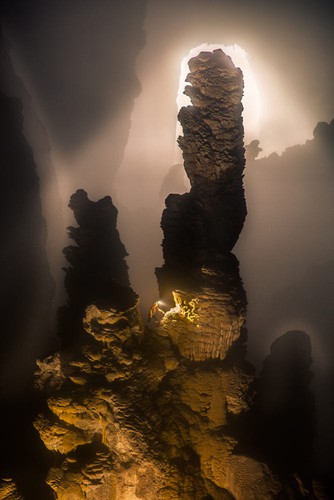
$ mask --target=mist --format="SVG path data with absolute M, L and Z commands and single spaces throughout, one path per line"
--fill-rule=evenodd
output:
M 333 41 L 330 36 L 329 15 L 330 7 L 323 5 L 280 3 L 279 8 L 254 1 L 251 8 L 242 1 L 235 4 L 216 2 L 167 2 L 157 1 L 132 3 L 102 1 L 97 7 L 87 2 L 42 2 L 35 0 L 23 5 L 19 2 L 4 2 L 3 13 L 5 33 L 10 41 L 13 64 L 32 97 L 35 109 L 46 130 L 59 198 L 57 213 L 62 213 L 64 228 L 72 222 L 72 216 L 66 206 L 70 196 L 77 188 L 85 188 L 93 200 L 110 192 L 120 211 L 120 230 L 129 253 L 130 274 L 146 308 L 156 293 L 154 267 L 161 263 L 159 220 L 163 206 L 158 195 L 164 178 L 172 166 L 180 161 L 175 134 L 178 110 L 176 102 L 182 61 L 191 49 L 204 43 L 228 45 L 238 44 L 246 52 L 261 96 L 259 134 L 253 138 L 245 123 L 246 139 L 260 139 L 263 154 L 280 153 L 287 147 L 311 139 L 314 126 L 320 120 L 330 120 L 334 114 L 331 96 L 333 81 L 330 55 Z M 42 191 L 43 204 L 47 205 L 50 182 Z M 139 237 L 134 238 L 130 226 L 135 227 Z M 147 274 L 150 273 L 150 291 L 147 292 Z M 145 266 L 147 260 L 152 261 L 151 272 Z M 66 246 L 66 234 L 64 230 L 61 245 Z M 45 175 L 42 168 L 40 174 L 42 183 Z M 46 209 L 50 221 L 52 209 Z M 137 276 L 140 266 L 146 269 Z
M 234 250 L 241 263 L 241 272 L 249 301 L 247 323 L 249 334 L 249 356 L 257 366 L 269 350 L 270 344 L 281 334 L 289 330 L 298 329 L 307 332 L 311 339 L 314 377 L 312 382 L 316 392 L 319 411 L 318 434 L 321 445 L 319 450 L 319 461 L 328 460 L 332 453 L 333 390 L 334 374 L 333 314 L 332 307 L 334 293 L 333 282 L 334 262 L 333 258 L 334 240 L 333 219 L 334 215 L 333 196 L 334 192 L 333 147 L 334 122 L 329 123 L 319 123 L 314 131 L 314 138 L 303 145 L 289 148 L 280 156 L 274 154 L 259 160 L 249 159 L 246 170 L 245 185 L 249 214 L 242 234 Z
M 23 102 L 24 134 L 32 149 L 37 171 L 42 215 L 46 222 L 46 260 L 56 288 L 47 300 L 53 325 L 46 334 L 50 342 L 37 336 L 31 345 L 28 365 L 18 385 L 34 371 L 33 360 L 51 349 L 58 307 L 65 303 L 63 248 L 68 245 L 67 227 L 74 222 L 68 204 L 70 197 L 78 188 L 86 190 L 91 201 L 110 195 L 118 211 L 118 229 L 126 250 L 131 285 L 140 298 L 140 307 L 145 319 L 151 306 L 159 297 L 155 271 L 162 263 L 160 220 L 167 194 L 187 192 L 189 181 L 176 165 L 182 163 L 176 136 L 181 63 L 193 48 L 206 44 L 241 47 L 245 52 L 260 95 L 257 129 L 244 117 L 246 143 L 257 139 L 262 150 L 258 157 L 248 157 L 244 182 L 248 216 L 235 250 L 247 295 L 248 359 L 260 370 L 272 342 L 289 330 L 301 330 L 310 335 L 318 421 L 318 458 L 327 472 L 333 459 L 334 439 L 331 423 L 334 418 L 334 360 L 333 319 L 334 181 L 333 158 L 334 76 L 332 23 L 334 7 L 326 2 L 236 2 L 212 0 L 130 1 L 103 0 L 96 3 L 83 0 L 32 0 L 28 2 L 4 1 L 2 7 L 2 26 L 13 71 L 21 84 L 9 91 Z M 24 358 L 28 333 L 23 344 L 19 337 L 10 339 L 9 356 L 4 367 L 7 377 L 12 363 Z M 22 235 L 12 244 L 17 246 L 26 235 Z M 38 313 L 32 308 L 31 318 Z

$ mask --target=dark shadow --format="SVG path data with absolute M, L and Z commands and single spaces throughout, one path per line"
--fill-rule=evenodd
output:
M 1 5 L 3 22 L 22 63 L 27 78 L 31 83 L 46 120 L 50 134 L 59 148 L 66 152 L 73 152 L 103 127 L 108 120 L 125 115 L 126 119 L 120 135 L 120 142 L 126 141 L 129 125 L 129 116 L 133 103 L 133 99 L 140 93 L 140 85 L 135 72 L 135 61 L 139 51 L 144 46 L 145 38 L 142 26 L 145 14 L 146 0 L 139 0 L 135 2 L 120 0 L 111 1 L 103 0 L 97 4 L 89 2 L 60 0 L 56 2 L 52 0 L 12 1 L 4 0 Z
M 263 447 L 264 453 L 270 463 L 274 463 L 279 470 L 286 474 L 296 472 L 305 475 L 309 475 L 312 469 L 314 453 L 313 447 L 316 427 L 314 394 L 310 387 L 313 374 L 310 369 L 312 363 L 310 338 L 302 331 L 290 331 L 275 341 L 271 346 L 271 354 L 265 359 L 258 386 L 258 393 L 255 400 L 256 410 L 259 414 L 258 431 L 258 443 Z
M 1 317 L 0 346 L 0 362 L 1 372 L 0 391 L 1 397 L 0 422 L 1 434 L 0 477 L 14 477 L 21 493 L 28 500 L 39 498 L 49 499 L 48 488 L 44 482 L 48 466 L 48 455 L 32 426 L 32 421 L 40 406 L 40 399 L 33 396 L 32 381 L 36 358 L 47 354 L 50 348 L 50 313 L 54 287 L 50 274 L 45 250 L 46 238 L 46 225 L 41 212 L 39 181 L 32 152 L 23 134 L 22 106 L 19 99 L 7 96 L 9 82 L 16 83 L 1 38 L 1 69 L 5 69 L 7 73 L 1 73 L 0 90 L 0 149 L 1 171 L 0 231 L 2 238 L 0 253 L 0 313 Z
M 290 331 L 275 340 L 271 346 L 271 354 L 264 360 L 262 370 L 254 385 L 254 404 L 247 417 L 249 426 L 241 441 L 241 447 L 248 446 L 248 452 L 254 454 L 258 459 L 266 462 L 285 479 L 297 474 L 309 488 L 315 471 L 314 452 L 314 443 L 316 431 L 315 401 L 313 392 L 310 387 L 313 374 L 310 369 L 312 361 L 310 340 L 307 334 L 301 331 Z
M 243 80 L 240 68 L 236 68 L 230 58 L 219 49 L 212 52 L 202 52 L 188 62 L 190 71 L 185 80 L 191 84 L 186 86 L 184 92 L 190 98 L 192 105 L 182 107 L 179 112 L 178 119 L 183 129 L 183 135 L 178 138 L 184 161 L 184 167 L 191 185 L 190 193 L 181 194 L 170 194 L 166 200 L 166 208 L 162 214 L 161 226 L 164 232 L 163 249 L 165 264 L 169 266 L 200 267 L 204 262 L 218 260 L 231 251 L 238 239 L 247 213 L 243 187 L 243 172 L 245 163 L 243 141 L 242 104 Z
M 95 202 L 89 200 L 86 191 L 78 190 L 70 199 L 69 206 L 72 210 L 79 227 L 69 227 L 69 235 L 76 245 L 64 248 L 64 253 L 70 265 L 66 270 L 65 287 L 68 295 L 67 304 L 59 310 L 59 333 L 64 343 L 73 342 L 81 330 L 82 321 L 87 305 L 97 304 L 101 307 L 105 304 L 109 307 L 122 310 L 131 307 L 137 301 L 137 296 L 130 287 L 128 275 L 128 269 L 125 259 L 127 254 L 116 227 L 118 213 L 109 196 Z

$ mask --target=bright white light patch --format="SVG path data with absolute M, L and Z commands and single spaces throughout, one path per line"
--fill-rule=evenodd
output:
M 191 58 L 196 56 L 202 51 L 212 51 L 221 48 L 226 54 L 230 56 L 235 66 L 240 68 L 243 73 L 244 81 L 244 95 L 242 101 L 244 107 L 243 116 L 245 135 L 245 144 L 254 139 L 259 137 L 261 113 L 261 106 L 260 95 L 254 74 L 251 67 L 245 50 L 238 45 L 233 45 L 227 46 L 219 44 L 208 44 L 204 43 L 191 49 L 187 56 L 184 57 L 181 63 L 179 86 L 177 97 L 177 104 L 178 110 L 183 106 L 187 106 L 191 104 L 189 98 L 183 94 L 184 89 L 186 84 L 185 80 L 188 73 L 189 73 L 188 62 Z M 183 134 L 181 126 L 177 121 L 176 132 L 176 137 Z

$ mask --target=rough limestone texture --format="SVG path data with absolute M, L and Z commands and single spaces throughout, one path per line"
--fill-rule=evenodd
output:
M 0 496 L 1 500 L 24 500 L 22 496 L 19 494 L 15 483 L 13 479 L 9 478 L 2 478 L 4 479 L 0 479 Z
M 196 271 L 186 280 L 174 281 L 172 292 L 175 306 L 167 312 L 161 322 L 162 326 L 180 352 L 182 356 L 197 361 L 219 358 L 224 359 L 231 346 L 240 336 L 244 328 L 246 313 L 246 298 L 238 272 L 238 263 L 231 255 L 230 258 L 214 265 L 203 267 Z M 157 273 L 160 278 L 160 286 L 163 287 L 162 282 L 168 280 L 171 287 L 168 270 L 164 269 Z
M 229 253 L 241 229 L 245 214 L 242 184 L 243 159 L 241 109 L 242 74 L 220 50 L 212 54 L 203 53 L 190 62 L 191 75 L 187 78 L 193 85 L 185 90 L 192 97 L 194 106 L 181 110 L 180 119 L 184 129 L 184 137 L 181 141 L 186 169 L 192 184 L 191 192 L 183 196 L 169 196 L 163 218 L 165 266 L 157 272 L 161 297 L 164 301 L 165 313 L 162 318 L 153 317 L 145 328 L 138 310 L 137 296 L 129 289 L 128 301 L 115 302 L 116 278 L 107 262 L 105 267 L 111 288 L 104 301 L 96 300 L 89 301 L 90 285 L 77 303 L 76 295 L 85 279 L 85 271 L 98 266 L 99 276 L 103 276 L 104 258 L 96 264 L 95 224 L 87 224 L 87 217 L 77 220 L 80 227 L 71 232 L 79 247 L 66 253 L 72 265 L 69 311 L 76 305 L 76 315 L 85 307 L 81 317 L 79 341 L 64 346 L 61 352 L 38 364 L 36 386 L 45 394 L 46 406 L 34 423 L 45 445 L 54 455 L 46 480 L 56 498 L 63 500 L 271 500 L 280 498 L 284 487 L 268 465 L 242 453 L 242 443 L 237 424 L 244 421 L 251 405 L 254 370 L 245 359 L 244 333 L 246 298 L 240 278 L 236 259 Z M 110 198 L 92 205 L 85 193 L 79 191 L 79 199 L 91 219 L 112 211 Z M 114 263 L 124 270 L 124 249 L 116 239 Z M 98 230 L 103 242 L 103 235 L 111 229 L 106 217 Z M 290 499 L 299 499 L 299 490 L 291 489 Z
M 46 395 L 46 408 L 37 418 L 34 425 L 46 447 L 54 456 L 53 465 L 48 472 L 46 480 L 56 498 L 70 500 L 173 499 L 202 500 L 207 497 L 225 500 L 253 498 L 273 499 L 282 490 L 282 484 L 267 465 L 237 452 L 239 438 L 231 421 L 244 417 L 249 410 L 252 398 L 250 387 L 254 379 L 254 369 L 246 362 L 243 336 L 246 306 L 246 298 L 239 275 L 237 260 L 231 255 L 215 263 L 181 274 L 162 268 L 158 273 L 161 292 L 171 291 L 174 302 L 161 321 L 152 321 L 145 327 L 138 310 L 138 300 L 133 294 L 133 302 L 124 308 L 116 307 L 115 303 L 100 305 L 98 301 L 87 306 L 82 321 L 79 342 L 38 363 L 35 386 Z
M 69 236 L 75 244 L 67 247 L 63 251 L 70 265 L 65 270 L 65 286 L 67 293 L 67 304 L 58 311 L 59 332 L 64 344 L 78 341 L 78 334 L 86 307 L 91 304 L 98 302 L 102 305 L 105 301 L 110 307 L 122 310 L 132 306 L 137 302 L 137 296 L 130 287 L 128 275 L 128 267 L 125 260 L 127 253 L 116 228 L 118 212 L 112 201 L 111 197 L 107 196 L 95 202 L 90 200 L 85 190 L 79 189 L 70 198 L 69 205 L 79 226 L 68 228 Z
M 39 415 L 34 424 L 47 448 L 54 453 L 54 466 L 49 470 L 46 480 L 56 497 L 63 500 L 89 499 L 93 500 L 122 499 L 176 499 L 201 500 L 210 494 L 214 499 L 228 500 L 242 498 L 238 492 L 238 481 L 234 478 L 240 476 L 238 462 L 231 462 L 238 440 L 229 426 L 229 416 L 243 415 L 249 406 L 249 386 L 254 377 L 252 368 L 244 361 L 242 351 L 238 351 L 228 364 L 218 359 L 206 367 L 190 361 L 185 365 L 175 343 L 162 326 L 144 328 L 136 306 L 125 310 L 99 309 L 95 304 L 87 307 L 83 321 L 82 342 L 80 347 L 64 350 L 38 365 L 36 386 L 46 395 L 47 409 Z M 270 491 L 273 495 L 278 482 L 269 470 L 267 476 L 256 477 L 257 484 L 263 480 L 262 491 Z M 50 365 L 57 368 L 52 376 Z
M 247 500 L 270 499 L 279 494 L 281 489 L 281 485 L 277 478 L 273 475 L 268 466 L 252 459 L 248 457 L 235 455 L 228 458 L 226 466 L 226 483 L 234 492 L 235 497 L 239 500 Z
M 65 380 L 59 388 L 53 380 L 44 376 L 41 363 L 38 376 L 39 380 L 44 380 L 46 394 L 51 394 L 47 399 L 48 410 L 36 419 L 35 426 L 48 449 L 52 450 L 58 454 L 58 465 L 49 470 L 47 482 L 56 494 L 56 498 L 69 499 L 77 499 L 132 498 L 129 493 L 141 487 L 146 495 L 144 482 L 151 486 L 151 479 L 162 475 L 146 442 L 147 437 L 151 435 L 154 424 L 146 421 L 150 419 L 145 417 L 145 410 L 152 414 L 136 384 L 148 385 L 143 378 L 134 380 L 131 387 L 123 389 L 124 382 L 136 377 L 136 368 L 141 357 L 140 353 L 136 348 L 138 336 L 143 330 L 137 307 L 125 311 L 99 310 L 96 305 L 91 305 L 87 310 L 84 323 L 86 337 L 81 349 L 61 353 L 61 365 Z M 59 373 L 54 375 L 59 381 Z M 140 425 L 145 431 L 140 432 Z
M 206 193 L 207 189 L 214 190 L 218 184 L 224 184 L 225 178 L 224 174 L 230 170 L 235 170 L 242 174 L 244 165 L 243 152 L 243 128 L 241 115 L 242 111 L 243 79 L 241 69 L 235 67 L 231 59 L 218 49 L 212 52 L 203 52 L 189 61 L 190 72 L 185 80 L 191 84 L 186 86 L 185 94 L 191 98 L 192 106 L 183 107 L 179 113 L 179 120 L 183 128 L 183 137 L 179 137 L 179 144 L 184 154 L 184 165 L 192 186 L 198 193 Z
M 212 52 L 203 52 L 189 61 L 190 72 L 186 79 L 191 85 L 186 86 L 184 93 L 190 97 L 193 106 L 182 107 L 178 117 L 183 129 L 183 136 L 179 138 L 179 144 L 182 150 L 184 161 L 184 167 L 191 183 L 191 192 L 183 195 L 170 195 L 166 200 L 166 206 L 161 223 L 164 233 L 163 249 L 166 265 L 184 264 L 201 264 L 209 259 L 215 259 L 231 251 L 237 240 L 244 223 L 246 212 L 243 184 L 244 157 L 242 111 L 243 79 L 241 70 L 235 67 L 231 59 L 219 49 Z

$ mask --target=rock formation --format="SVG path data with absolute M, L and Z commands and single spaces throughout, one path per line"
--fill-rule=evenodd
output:
M 220 50 L 203 52 L 189 61 L 190 72 L 186 79 L 192 84 L 185 87 L 185 92 L 191 99 L 193 105 L 182 108 L 179 113 L 179 120 L 183 128 L 183 136 L 178 139 L 183 153 L 185 170 L 191 183 L 191 192 L 183 195 L 170 195 L 166 200 L 166 208 L 163 213 L 161 225 L 164 232 L 163 248 L 166 266 L 157 272 L 162 297 L 173 295 L 176 315 L 168 314 L 164 321 L 170 320 L 166 327 L 178 345 L 183 355 L 195 360 L 218 358 L 223 359 L 234 341 L 238 339 L 245 320 L 246 299 L 240 279 L 236 259 L 229 253 L 237 240 L 246 216 L 246 208 L 242 183 L 244 164 L 242 109 L 243 80 L 241 70 L 235 67 L 231 59 Z
M 127 310 L 103 309 L 91 304 L 86 310 L 82 329 L 81 346 L 65 350 L 40 363 L 36 380 L 47 399 L 47 406 L 34 423 L 45 445 L 55 455 L 46 479 L 56 496 L 65 500 L 88 499 L 190 499 L 201 500 L 205 498 L 251 500 L 280 498 L 283 493 L 289 492 L 289 498 L 327 498 L 315 494 L 316 485 L 306 487 L 302 480 L 297 476 L 287 484 L 282 482 L 266 463 L 238 450 L 240 443 L 237 428 L 233 423 L 246 416 L 251 404 L 249 387 L 254 377 L 252 367 L 245 361 L 242 340 L 236 341 L 223 360 L 190 361 L 181 354 L 174 339 L 170 338 L 167 328 L 170 314 L 177 322 L 177 312 L 168 311 L 160 326 L 144 328 L 136 306 Z M 181 316 L 181 320 L 191 321 L 190 317 Z
M 254 385 L 254 399 L 246 420 L 246 427 L 242 438 L 240 442 L 243 453 L 255 456 L 263 462 L 268 464 L 282 479 L 283 485 L 282 492 L 283 498 L 294 498 L 327 499 L 326 489 L 319 481 L 314 480 L 315 468 L 315 463 L 313 446 L 316 433 L 315 402 L 314 394 L 310 387 L 312 376 L 310 368 L 311 362 L 311 342 L 307 334 L 301 331 L 290 331 L 273 341 L 270 350 L 270 354 L 264 361 L 262 370 Z
M 168 333 L 182 355 L 192 360 L 199 361 L 210 359 L 224 359 L 234 342 L 240 337 L 246 318 L 246 296 L 240 279 L 237 259 L 231 254 L 218 262 L 211 262 L 200 268 L 194 268 L 186 273 L 175 273 L 167 266 L 157 270 L 157 274 L 160 288 L 160 295 L 167 303 L 171 303 L 172 307 L 162 320 L 162 326 Z
M 195 500 L 268 500 L 283 498 L 318 498 L 311 489 L 303 497 L 303 482 L 289 483 L 266 463 L 242 445 L 244 423 L 252 405 L 254 370 L 245 359 L 245 330 L 246 298 L 239 275 L 238 262 L 229 250 L 241 227 L 244 207 L 241 177 L 243 159 L 237 166 L 231 152 L 240 139 L 238 128 L 237 141 L 227 139 L 227 151 L 221 146 L 224 160 L 214 183 L 212 171 L 204 171 L 199 161 L 198 174 L 192 161 L 187 166 L 193 187 L 190 195 L 170 197 L 163 217 L 165 264 L 157 273 L 162 301 L 151 309 L 148 324 L 144 325 L 138 310 L 137 298 L 128 283 L 124 260 L 125 250 L 118 237 L 115 210 L 109 197 L 92 204 L 83 191 L 78 191 L 70 201 L 80 227 L 69 231 L 78 245 L 65 251 L 72 267 L 66 274 L 69 294 L 68 313 L 73 309 L 82 323 L 66 323 L 80 330 L 75 342 L 65 343 L 60 352 L 38 363 L 35 386 L 45 395 L 46 405 L 33 424 L 54 460 L 45 479 L 56 498 L 64 500 L 94 499 Z M 217 61 L 224 61 L 223 73 L 231 92 L 240 74 L 219 51 L 212 55 L 202 54 L 190 63 L 193 69 L 207 67 L 201 74 L 210 98 L 211 110 L 215 109 L 214 98 L 225 96 L 225 91 L 216 87 Z M 232 113 L 230 121 L 234 120 L 234 99 L 223 104 Z M 227 221 L 227 213 L 232 206 L 237 207 L 235 219 Z M 179 211 L 182 198 L 188 203 L 189 212 Z M 205 220 L 209 221 L 208 233 L 204 234 Z M 223 120 L 217 103 L 217 120 Z M 222 192 L 231 194 L 219 202 Z M 119 301 L 119 291 L 127 298 Z M 216 83 L 212 91 L 211 79 Z M 208 153 L 208 165 L 212 156 Z
M 245 153 L 246 161 L 247 163 L 252 162 L 257 158 L 260 153 L 261 153 L 262 149 L 260 146 L 260 141 L 258 140 L 252 140 L 249 144 L 245 146 Z
M 8 478 L 0 480 L 0 498 L 3 500 L 24 500 L 22 496 L 18 493 L 17 487 L 14 481 L 10 478 Z
M 301 457 L 311 441 L 310 437 L 296 446 L 290 431 L 284 454 L 292 455 L 286 461 L 292 460 L 294 465 L 283 470 L 280 466 L 285 459 L 269 453 L 259 453 L 261 429 L 268 423 L 265 418 L 257 421 L 259 433 L 251 447 L 244 446 L 250 436 L 244 436 L 245 422 L 249 433 L 254 432 L 248 426 L 252 418 L 250 399 L 256 386 L 260 393 L 260 397 L 265 398 L 276 392 L 269 374 L 264 374 L 261 382 L 270 386 L 269 390 L 262 392 L 259 384 L 253 384 L 253 369 L 244 361 L 243 342 L 245 332 L 246 298 L 239 275 L 237 259 L 229 253 L 239 233 L 246 213 L 242 185 L 243 156 L 242 141 L 242 122 L 238 120 L 242 90 L 239 73 L 221 51 L 211 54 L 203 53 L 189 62 L 190 72 L 188 79 L 194 86 L 185 88 L 194 105 L 181 110 L 179 116 L 185 135 L 180 139 L 185 168 L 192 186 L 191 193 L 182 196 L 170 195 L 167 199 L 163 219 L 165 265 L 156 271 L 159 283 L 161 297 L 170 308 L 161 321 L 161 326 L 169 337 L 176 352 L 187 360 L 192 370 L 193 391 L 187 394 L 187 402 L 201 414 L 201 386 L 208 392 L 213 383 L 216 397 L 222 396 L 219 407 L 225 409 L 227 417 L 220 419 L 221 433 L 218 441 L 210 441 L 213 429 L 209 436 L 198 432 L 190 445 L 198 452 L 202 475 L 226 490 L 235 498 L 279 498 L 287 494 L 292 498 L 323 498 L 318 485 L 311 480 L 311 470 L 306 471 L 303 464 L 310 460 Z M 207 130 L 206 125 L 210 125 L 212 132 L 225 127 L 216 124 L 230 124 L 229 132 L 221 140 L 221 168 L 217 169 L 217 156 L 210 148 L 217 151 L 217 142 Z M 291 362 L 307 371 L 310 355 L 310 346 L 302 340 L 290 343 L 302 347 L 301 363 L 292 355 Z M 293 399 L 310 401 L 310 394 L 296 382 Z M 218 88 L 226 74 L 234 81 L 226 86 L 230 94 Z M 295 417 L 287 412 L 282 437 Z M 186 389 L 188 381 L 178 374 L 179 385 Z M 270 432 L 276 432 L 272 425 L 265 440 L 270 448 Z M 205 366 L 215 367 L 215 376 L 207 373 Z M 277 425 L 281 412 L 276 412 L 272 417 Z M 228 384 L 220 385 L 219 372 Z M 235 208 L 234 214 L 228 213 L 231 207 Z M 208 119 L 212 111 L 214 122 Z M 182 389 L 180 399 L 185 398 Z M 190 422 L 189 429 L 196 427 Z M 210 442 L 209 454 L 206 444 Z M 263 406 L 268 410 L 266 400 Z M 234 183 L 231 189 L 231 178 Z
M 45 445 L 55 456 L 55 465 L 48 471 L 47 482 L 58 498 L 67 499 L 92 498 L 162 498 L 171 499 L 188 498 L 201 499 L 210 494 L 213 498 L 234 499 L 233 487 L 239 482 L 237 469 L 252 470 L 252 463 L 245 457 L 232 459 L 232 452 L 238 440 L 227 428 L 229 415 L 240 415 L 248 409 L 248 387 L 253 378 L 252 368 L 243 359 L 242 348 L 233 361 L 226 356 L 234 339 L 239 337 L 244 318 L 245 300 L 240 282 L 232 277 L 227 265 L 218 272 L 206 269 L 199 278 L 195 276 L 193 293 L 196 305 L 198 298 L 206 302 L 205 312 L 193 323 L 204 332 L 212 318 L 208 312 L 211 306 L 218 312 L 221 303 L 226 326 L 230 315 L 236 316 L 237 334 L 230 332 L 230 340 L 220 345 L 218 332 L 222 323 L 221 318 L 210 328 L 209 339 L 216 333 L 218 345 L 201 348 L 201 342 L 194 356 L 183 346 L 181 338 L 173 334 L 173 325 L 177 322 L 186 330 L 193 322 L 192 316 L 186 313 L 185 297 L 179 310 L 167 313 L 159 326 L 144 328 L 137 306 L 137 298 L 130 288 L 119 284 L 117 280 L 127 281 L 124 259 L 125 251 L 117 234 L 115 210 L 109 197 L 93 204 L 83 191 L 78 191 L 70 200 L 80 227 L 69 231 L 79 245 L 65 252 L 71 261 L 68 311 L 74 310 L 76 316 L 85 307 L 80 333 L 75 342 L 65 343 L 62 351 L 39 363 L 35 386 L 46 395 L 47 406 L 34 423 Z M 211 358 L 219 358 L 213 365 L 203 366 L 187 359 L 207 360 Z M 127 288 L 131 302 L 119 301 L 120 285 L 123 292 Z M 266 471 L 259 465 L 258 479 L 263 487 Z M 96 260 L 101 244 L 109 257 Z M 274 476 L 269 491 L 276 491 L 279 486 Z M 197 287 L 198 282 L 206 289 L 206 295 Z M 73 302 L 76 290 L 81 301 Z M 187 333 L 190 344 L 192 331 L 191 327 Z M 105 276 L 106 287 L 99 281 Z M 232 260 L 235 274 L 238 265 Z M 90 263 L 98 267 L 93 273 Z M 83 286 L 82 279 L 86 279 L 87 289 Z M 234 295 L 237 305 L 231 304 Z M 93 289 L 96 297 L 89 295 Z M 101 287 L 95 286 L 96 278 Z M 225 275 L 226 285 L 221 283 Z M 251 486 L 248 493 L 252 499 Z
M 173 293 L 174 305 L 155 326 L 144 327 L 138 311 L 134 293 L 132 303 L 114 305 L 118 290 L 111 286 L 102 303 L 90 296 L 91 304 L 82 299 L 81 307 L 86 306 L 79 343 L 40 363 L 36 383 L 47 397 L 47 407 L 34 423 L 46 447 L 56 455 L 55 466 L 49 470 L 47 481 L 58 498 L 97 498 L 190 499 L 272 498 L 280 489 L 280 483 L 264 464 L 234 453 L 237 438 L 228 421 L 245 413 L 249 404 L 249 386 L 253 378 L 253 370 L 245 360 L 242 336 L 246 304 L 235 258 L 225 254 L 224 259 L 175 274 L 167 265 L 158 272 L 162 295 Z M 96 232 L 96 222 L 90 225 L 92 205 L 83 192 L 77 192 L 70 205 L 75 209 L 79 200 L 88 209 L 75 216 L 81 228 L 69 231 L 79 246 L 65 251 L 73 267 L 67 277 L 84 276 L 90 267 L 81 263 L 96 262 L 96 247 L 107 240 L 103 235 L 116 229 L 107 216 L 101 222 L 98 238 Z M 122 270 L 124 254 L 118 242 L 113 248 Z M 78 284 L 82 288 L 81 279 L 75 278 L 70 296 L 69 311 Z M 116 265 L 106 273 L 112 285 L 119 270 Z M 102 201 L 93 206 L 98 213 L 112 201 Z M 100 259 L 98 265 L 108 265 L 108 260 Z M 88 292 L 95 289 L 89 285 Z
M 130 288 L 125 258 L 127 254 L 124 246 L 121 242 L 116 226 L 117 216 L 117 210 L 112 203 L 111 198 L 107 196 L 97 202 L 90 201 L 85 190 L 78 190 L 70 199 L 69 207 L 73 210 L 75 218 L 80 227 L 68 227 L 69 235 L 76 245 L 67 246 L 63 251 L 70 265 L 66 270 L 65 283 L 68 297 L 67 305 L 59 311 L 60 334 L 64 342 L 73 341 L 73 337 L 79 332 L 86 307 L 94 302 L 107 302 L 109 306 L 122 310 L 133 305 L 137 301 L 137 296 Z
M 0 421 L 1 433 L 0 478 L 7 478 L 0 482 L 0 498 L 14 499 L 22 497 L 19 492 L 29 477 L 34 478 L 32 493 L 41 498 L 44 490 L 38 487 L 44 473 L 44 466 L 39 462 L 44 452 L 38 444 L 38 436 L 31 426 L 32 421 L 37 411 L 36 399 L 32 391 L 32 381 L 36 356 L 45 356 L 49 349 L 50 333 L 50 314 L 54 288 L 50 273 L 45 250 L 46 242 L 46 225 L 42 213 L 40 198 L 40 187 L 33 152 L 24 134 L 23 108 L 21 100 L 13 95 L 20 95 L 22 84 L 15 75 L 7 51 L 7 45 L 0 33 L 0 152 L 1 174 L 0 219 L 1 246 L 0 251 L 0 312 L 2 319 L 0 331 L 0 394 L 1 404 Z
M 67 499 L 96 498 L 189 499 L 215 498 L 220 499 L 245 499 L 270 498 L 280 490 L 280 483 L 266 465 L 232 452 L 237 444 L 237 438 L 228 421 L 245 413 L 249 407 L 249 385 L 253 378 L 253 368 L 243 360 L 242 340 L 229 357 L 206 364 L 190 361 L 183 355 L 176 339 L 169 334 L 168 324 L 178 320 L 191 322 L 192 318 L 180 312 L 167 312 L 160 326 L 144 328 L 136 304 L 127 309 L 116 309 L 105 304 L 105 309 L 92 304 L 86 308 L 80 344 L 65 350 L 39 363 L 36 383 L 47 399 L 47 406 L 34 423 L 46 447 L 54 453 L 54 466 L 48 471 L 47 482 L 58 498 Z M 204 327 L 201 318 L 196 323 Z M 245 490 L 245 476 L 248 484 Z
M 55 391 L 55 384 L 44 386 L 44 390 L 51 393 L 48 398 L 48 408 L 45 414 L 40 415 L 35 424 L 45 444 L 58 457 L 46 480 L 59 498 L 145 498 L 203 498 L 207 491 L 197 461 L 188 443 L 191 439 L 187 422 L 192 421 L 195 426 L 199 426 L 197 411 L 191 393 L 197 389 L 184 369 L 173 378 L 173 382 L 165 387 L 167 373 L 172 374 L 179 367 L 179 359 L 175 356 L 167 338 L 159 336 L 154 332 L 144 332 L 135 310 L 113 312 L 89 306 L 84 321 L 86 339 L 81 353 L 61 353 L 62 382 Z M 210 404 L 215 386 L 205 387 L 210 377 L 201 382 L 202 394 L 197 402 L 199 406 Z M 213 408 L 209 413 L 211 421 L 217 426 L 221 420 L 220 411 Z M 207 411 L 203 407 L 202 419 L 205 423 Z M 183 408 L 181 413 L 177 408 L 180 403 Z M 184 400 L 179 401 L 180 392 Z M 59 381 L 59 372 L 55 378 Z
M 219 49 L 212 52 L 203 52 L 189 61 L 190 72 L 187 77 L 187 81 L 192 84 L 185 87 L 185 93 L 192 100 L 192 106 L 182 107 L 179 113 L 179 120 L 183 128 L 183 137 L 179 137 L 179 144 L 183 152 L 184 166 L 191 184 L 191 192 L 183 195 L 171 195 L 167 198 L 161 224 L 164 232 L 163 250 L 166 264 L 175 266 L 178 262 L 183 265 L 200 264 L 209 259 L 216 259 L 232 250 L 242 229 L 246 214 L 246 207 L 242 182 L 244 163 L 242 108 L 243 80 L 241 70 L 235 67 L 231 59 Z
M 0 336 L 1 354 L 0 391 L 6 392 L 6 386 L 15 387 L 15 379 L 12 375 L 11 363 L 18 363 L 22 371 L 21 376 L 26 379 L 33 374 L 34 355 L 41 355 L 44 347 L 45 330 L 50 327 L 48 322 L 53 295 L 53 286 L 46 255 L 46 224 L 42 214 L 40 196 L 40 187 L 33 152 L 24 134 L 23 107 L 19 98 L 12 96 L 21 91 L 22 84 L 15 75 L 7 51 L 7 45 L 0 32 L 0 147 L 1 169 L 0 229 L 2 241 L 0 252 L 0 271 L 1 275 L 0 296 L 0 309 L 3 319 Z M 18 344 L 29 343 L 29 348 L 22 357 L 18 353 L 19 363 L 14 356 L 8 364 L 8 357 Z
M 270 349 L 271 353 L 264 361 L 257 389 L 257 395 L 255 401 L 256 421 L 258 429 L 258 449 L 263 449 L 266 461 L 273 463 L 286 474 L 298 473 L 303 477 L 309 477 L 312 470 L 314 453 L 313 444 L 316 430 L 315 407 L 314 395 L 310 387 L 312 376 L 310 368 L 312 362 L 310 337 L 303 331 L 289 331 L 274 341 Z

